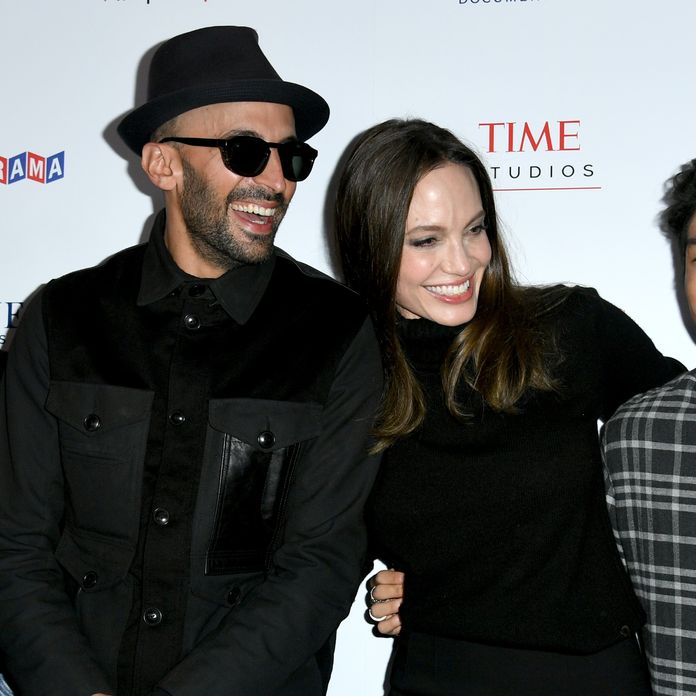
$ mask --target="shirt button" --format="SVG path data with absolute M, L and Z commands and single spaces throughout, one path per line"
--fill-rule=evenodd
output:
M 96 414 L 92 413 L 85 417 L 83 421 L 83 425 L 87 431 L 93 432 L 97 430 L 101 427 L 101 422 L 100 417 Z
M 187 314 L 184 318 L 184 324 L 187 329 L 192 330 L 196 330 L 200 328 L 201 324 L 199 317 L 193 314 Z
M 160 526 L 167 526 L 170 521 L 170 513 L 166 509 L 157 507 L 153 513 L 153 518 L 156 524 Z
M 270 431 L 262 431 L 257 437 L 257 442 L 259 446 L 265 449 L 271 448 L 275 443 L 275 438 L 274 434 Z
M 169 417 L 171 423 L 177 426 L 182 425 L 186 420 L 186 416 L 182 412 L 177 410 L 172 412 Z
M 152 607 L 145 610 L 143 614 L 143 622 L 150 626 L 155 626 L 161 623 L 162 619 L 162 612 L 157 608 Z
M 82 578 L 82 585 L 83 589 L 88 590 L 96 586 L 98 580 L 98 576 L 96 572 L 92 571 L 88 571 Z
M 620 627 L 620 632 L 622 636 L 626 637 L 626 638 L 630 636 L 632 632 L 629 626 L 628 625 L 624 625 Z
M 204 294 L 206 290 L 206 286 L 201 284 L 194 284 L 189 288 L 188 293 L 190 297 L 198 297 Z

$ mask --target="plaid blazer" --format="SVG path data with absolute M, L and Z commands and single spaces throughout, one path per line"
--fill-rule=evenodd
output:
M 608 502 L 618 544 L 637 593 L 648 616 L 645 632 L 645 646 L 651 673 L 653 690 L 656 695 L 696 694 L 696 370 L 681 375 L 664 386 L 635 397 L 622 406 L 604 427 L 603 440 Z

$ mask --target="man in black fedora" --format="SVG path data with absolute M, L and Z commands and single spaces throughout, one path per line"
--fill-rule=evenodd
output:
M 277 249 L 273 239 L 298 182 L 308 177 L 317 152 L 304 142 L 325 125 L 329 112 L 325 100 L 307 88 L 281 80 L 259 48 L 255 31 L 242 27 L 210 27 L 174 37 L 159 47 L 151 62 L 148 101 L 123 117 L 118 131 L 165 198 L 148 243 L 118 253 L 103 264 L 50 282 L 27 308 L 12 344 L 0 398 L 0 641 L 9 682 L 21 696 L 245 696 L 275 694 L 305 696 L 325 693 L 330 672 L 335 628 L 346 615 L 360 579 L 365 546 L 362 507 L 376 471 L 368 456 L 370 423 L 380 392 L 381 366 L 367 314 L 357 295 Z

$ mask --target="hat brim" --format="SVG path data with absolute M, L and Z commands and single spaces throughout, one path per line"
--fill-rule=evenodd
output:
M 153 132 L 160 126 L 169 120 L 190 110 L 212 104 L 228 102 L 267 102 L 289 105 L 294 111 L 296 136 L 304 142 L 324 127 L 329 117 L 329 106 L 321 96 L 309 89 L 294 83 L 271 79 L 243 80 L 230 83 L 183 89 L 157 98 L 129 112 L 119 123 L 117 130 L 128 147 L 137 154 L 141 156 L 143 146 L 149 141 Z

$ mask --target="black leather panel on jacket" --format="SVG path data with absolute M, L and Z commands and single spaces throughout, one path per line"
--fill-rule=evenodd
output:
M 283 506 L 301 443 L 320 434 L 320 404 L 249 399 L 212 400 L 210 407 L 210 422 L 214 429 L 210 436 L 213 450 L 219 452 L 220 479 L 213 532 L 206 557 L 206 575 L 213 575 L 266 570 L 269 566 L 275 542 L 282 526 Z

